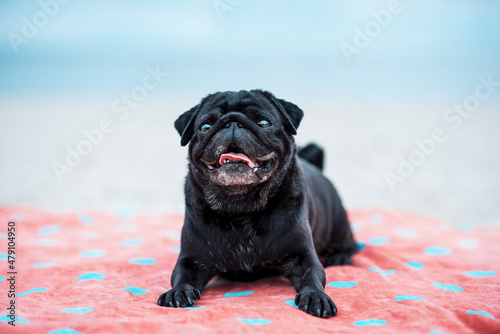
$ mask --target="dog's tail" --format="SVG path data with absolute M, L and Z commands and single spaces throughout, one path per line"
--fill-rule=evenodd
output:
M 323 149 L 319 146 L 313 143 L 311 143 L 306 146 L 302 148 L 299 149 L 298 154 L 299 156 L 317 167 L 321 170 L 323 170 L 324 164 L 324 153 Z

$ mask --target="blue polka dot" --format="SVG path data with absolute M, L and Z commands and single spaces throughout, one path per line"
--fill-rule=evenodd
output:
M 21 297 L 29 294 L 40 292 L 49 291 L 46 288 L 42 287 L 38 288 L 37 288 L 30 290 L 26 291 L 17 295 L 17 297 Z
M 59 246 L 59 240 L 55 239 L 45 238 L 41 239 L 36 239 L 34 242 L 35 245 L 40 246 Z
M 448 255 L 452 253 L 452 249 L 447 247 L 441 246 L 430 246 L 425 249 L 425 254 L 435 256 L 444 255 Z
M 494 316 L 484 311 L 477 311 L 467 310 L 466 313 L 473 315 L 480 315 L 493 319 L 497 319 Z
M 16 222 L 24 221 L 28 219 L 27 213 L 23 212 L 12 213 L 10 220 Z
M 470 271 L 468 272 L 464 272 L 465 275 L 475 277 L 495 277 L 496 273 L 493 271 Z
M 133 264 L 148 265 L 152 265 L 156 264 L 156 259 L 152 258 L 133 258 L 129 260 L 129 263 Z
M 56 262 L 42 262 L 38 263 L 34 263 L 32 266 L 35 268 L 43 268 L 56 266 L 59 264 Z
M 62 312 L 75 314 L 79 314 L 88 313 L 94 311 L 94 309 L 92 308 L 75 308 L 71 309 L 65 309 L 60 311 Z
M 90 250 L 86 251 L 83 251 L 79 253 L 80 257 L 88 258 L 92 258 L 104 256 L 106 253 L 106 251 L 102 250 Z
M 396 270 L 382 270 L 379 268 L 375 266 L 369 269 L 369 271 L 374 271 L 378 272 L 383 275 L 385 276 L 394 274 L 398 271 Z
M 459 245 L 461 248 L 470 249 L 474 249 L 478 247 L 478 241 L 474 239 L 465 239 L 460 241 Z
M 0 253 L 0 259 L 5 260 L 9 259 L 8 258 L 8 254 L 6 253 Z
M 390 242 L 390 238 L 387 236 L 376 236 L 371 238 L 370 238 L 367 243 L 372 246 L 378 246 L 386 244 Z
M 351 225 L 351 231 L 355 233 L 360 231 L 363 230 L 363 225 L 361 223 L 357 222 L 352 222 Z
M 358 249 L 360 250 L 360 251 L 366 247 L 366 246 L 365 244 L 361 242 L 357 242 Z
M 252 319 L 247 319 L 237 318 L 235 319 L 245 324 L 252 325 L 263 325 L 270 324 L 271 322 L 270 320 L 264 319 L 260 319 L 256 318 Z
M 347 282 L 335 281 L 337 282 L 332 282 L 328 284 L 329 287 L 338 288 L 350 288 L 355 286 L 359 284 L 356 282 Z
M 463 290 L 464 289 L 458 286 L 446 284 L 440 283 L 433 283 L 432 285 L 437 288 L 445 290 L 459 292 Z
M 18 323 L 29 323 L 29 320 L 16 316 L 15 318 L 15 322 Z M 13 320 L 9 317 L 10 316 L 5 315 L 1 316 L 0 317 L 0 321 L 8 323 L 9 322 Z
M 78 218 L 81 223 L 88 226 L 92 226 L 97 224 L 94 217 L 89 215 L 83 214 L 84 215 L 80 215 L 79 218 Z
M 400 229 L 398 233 L 399 236 L 406 238 L 415 238 L 417 234 L 415 230 L 409 229 Z
M 136 239 L 126 239 L 121 241 L 121 245 L 124 246 L 135 246 L 139 245 L 143 243 L 143 239 L 139 238 L 134 238 Z
M 402 295 L 395 297 L 395 301 L 413 300 L 422 300 L 424 301 L 428 299 L 420 297 L 409 295 Z
M 448 333 L 435 330 L 431 330 L 430 334 L 450 334 Z
M 129 220 L 134 216 L 134 212 L 133 210 L 129 210 L 125 209 L 118 212 L 118 214 L 119 218 L 123 220 Z
M 93 231 L 85 231 L 81 233 L 80 236 L 83 239 L 88 239 L 86 240 L 97 239 L 102 238 L 102 236 L 99 232 Z
M 383 320 L 375 319 L 370 319 L 366 320 L 363 320 L 357 321 L 352 324 L 355 326 L 383 326 L 387 324 L 387 321 Z
M 254 291 L 243 291 L 239 292 L 230 292 L 223 295 L 223 297 L 241 297 L 250 295 L 254 293 Z
M 60 329 L 55 329 L 48 332 L 50 334 L 85 334 L 83 333 L 78 331 L 70 328 L 58 328 Z
M 174 240 L 179 240 L 180 238 L 180 234 L 178 232 L 170 230 L 165 230 L 160 232 L 161 235 Z
M 424 268 L 424 265 L 422 263 L 414 261 L 407 261 L 406 264 L 415 269 L 419 270 Z
M 291 306 L 298 308 L 298 305 L 295 304 L 295 300 L 293 299 L 285 301 L 285 303 Z
M 468 232 L 472 231 L 474 229 L 474 225 L 472 223 L 468 222 L 460 222 L 458 226 L 459 231 L 467 233 Z
M 383 220 L 383 219 L 382 215 L 378 214 L 371 214 L 369 218 L 370 223 L 375 224 L 380 224 Z
M 0 276 L 0 282 L 4 280 L 5 278 L 6 277 Z
M 168 251 L 171 253 L 180 253 L 181 249 L 181 247 L 179 246 L 175 246 L 173 247 L 169 247 Z
M 137 226 L 135 223 L 129 222 L 125 222 L 117 225 L 116 229 L 121 232 L 125 232 L 126 231 L 130 232 L 134 232 L 137 230 Z
M 59 225 L 46 225 L 48 226 L 43 226 L 39 228 L 38 229 L 38 234 L 41 236 L 46 236 L 58 234 L 61 232 L 61 226 Z
M 81 281 L 94 280 L 101 280 L 105 278 L 106 276 L 106 275 L 98 273 L 89 272 L 84 274 L 83 274 L 76 278 Z
M 199 309 L 205 307 L 205 305 L 200 305 L 202 306 L 192 307 L 185 307 L 185 309 L 196 310 L 194 309 Z
M 121 290 L 125 290 L 130 292 L 132 294 L 136 296 L 138 295 L 142 295 L 151 291 L 152 290 L 147 290 L 136 287 L 131 286 L 127 286 L 127 287 L 121 289 Z

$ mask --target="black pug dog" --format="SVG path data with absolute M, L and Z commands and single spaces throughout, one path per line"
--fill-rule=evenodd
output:
M 293 138 L 303 117 L 303 111 L 294 104 L 274 97 L 271 93 L 260 90 L 215 93 L 204 98 L 201 103 L 183 114 L 176 120 L 175 127 L 181 136 L 181 146 L 189 144 L 189 169 L 185 185 L 186 211 L 181 237 L 181 251 L 171 278 L 172 289 L 158 297 L 158 305 L 168 307 L 190 307 L 199 299 L 206 284 L 214 275 L 233 280 L 253 280 L 273 275 L 283 275 L 291 281 L 297 293 L 295 302 L 300 309 L 315 316 L 326 318 L 336 315 L 338 309 L 324 290 L 325 273 L 321 260 L 325 266 L 349 264 L 351 256 L 359 250 L 352 234 L 346 212 L 334 187 L 322 173 L 323 151 L 314 144 L 298 151 Z

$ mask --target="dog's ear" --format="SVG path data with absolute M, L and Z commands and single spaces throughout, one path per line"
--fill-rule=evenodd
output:
M 292 135 L 297 135 L 297 130 L 299 126 L 304 115 L 304 112 L 296 105 L 290 102 L 280 99 L 275 99 L 277 105 L 280 110 L 284 115 L 287 122 L 287 127 Z
M 194 127 L 193 123 L 199 109 L 199 105 L 198 105 L 185 112 L 176 120 L 174 124 L 175 128 L 181 136 L 181 146 L 186 146 L 189 142 L 191 138 L 194 133 Z
M 285 119 L 285 124 L 288 131 L 293 135 L 297 135 L 297 130 L 299 126 L 304 115 L 304 112 L 296 105 L 290 102 L 286 101 L 282 99 L 278 99 L 271 93 L 267 91 L 261 90 L 256 90 L 272 101 L 277 106 L 279 110 L 283 115 Z

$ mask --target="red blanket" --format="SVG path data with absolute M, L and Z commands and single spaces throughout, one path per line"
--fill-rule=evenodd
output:
M 137 216 L 126 212 L 116 215 L 95 212 L 79 213 L 52 213 L 23 208 L 5 208 L 0 211 L 0 333 L 139 333 L 316 333 L 327 332 L 346 333 L 353 332 L 388 333 L 414 332 L 423 333 L 500 333 L 500 228 L 478 229 L 468 226 L 452 229 L 440 221 L 403 212 L 378 210 L 349 212 L 357 241 L 364 243 L 364 249 L 353 258 L 354 265 L 326 268 L 327 284 L 325 290 L 338 306 L 338 316 L 327 319 L 315 318 L 297 309 L 293 302 L 295 291 L 287 280 L 276 277 L 249 283 L 239 283 L 213 279 L 194 308 L 184 309 L 161 308 L 156 305 L 157 297 L 170 287 L 170 277 L 179 252 L 179 239 L 183 218 L 177 215 Z M 15 222 L 15 239 L 10 248 L 15 252 L 15 260 L 9 257 L 9 237 L 7 230 L 9 221 Z M 9 325 L 11 311 L 14 307 L 15 327 Z M 9 296 L 9 291 L 14 291 L 17 297 Z

